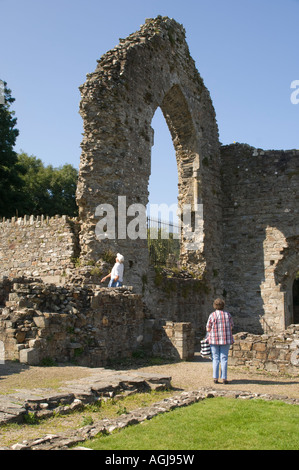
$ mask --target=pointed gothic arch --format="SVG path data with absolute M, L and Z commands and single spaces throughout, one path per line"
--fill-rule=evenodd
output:
M 153 141 L 152 119 L 157 107 L 161 108 L 172 136 L 178 166 L 179 184 L 179 205 L 189 204 L 194 212 L 198 204 L 203 204 L 203 242 L 192 249 L 182 239 L 182 260 L 193 265 L 199 271 L 220 269 L 219 253 L 221 244 L 220 215 L 219 196 L 220 192 L 219 163 L 220 158 L 218 132 L 214 109 L 209 95 L 191 57 L 185 38 L 184 28 L 172 19 L 158 17 L 145 23 L 140 30 L 131 35 L 102 57 L 94 73 L 88 75 L 85 84 L 80 87 L 81 93 L 80 113 L 84 121 L 84 133 L 77 191 L 77 199 L 82 225 L 80 240 L 81 257 L 84 261 L 99 260 L 108 250 L 123 252 L 127 265 L 127 282 L 140 287 L 142 277 L 148 266 L 146 240 L 142 239 L 131 240 L 126 236 L 118 236 L 120 219 L 132 203 L 146 207 L 148 200 L 148 186 L 151 164 L 151 148 Z M 115 209 L 115 239 L 98 239 L 94 233 L 97 221 L 96 208 L 107 203 Z M 125 203 L 119 208 L 119 196 L 125 198 Z M 195 238 L 199 235 L 194 232 Z

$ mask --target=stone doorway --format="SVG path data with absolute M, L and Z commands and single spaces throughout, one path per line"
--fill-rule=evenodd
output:
M 293 283 L 293 287 L 292 291 L 293 295 L 293 323 L 298 324 L 299 324 L 299 275 L 298 278 L 295 279 Z

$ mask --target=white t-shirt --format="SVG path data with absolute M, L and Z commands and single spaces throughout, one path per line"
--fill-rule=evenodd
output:
M 123 282 L 123 277 L 124 267 L 123 263 L 116 262 L 112 269 L 111 273 L 111 277 L 112 281 L 116 276 L 119 276 L 119 279 L 117 279 L 121 282 Z

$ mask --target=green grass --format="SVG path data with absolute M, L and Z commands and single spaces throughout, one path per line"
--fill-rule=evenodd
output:
M 270 402 L 259 400 L 248 401 L 239 399 L 213 398 L 157 416 L 151 420 L 84 443 L 84 446 L 98 450 L 299 450 L 299 406 L 291 405 L 276 401 Z

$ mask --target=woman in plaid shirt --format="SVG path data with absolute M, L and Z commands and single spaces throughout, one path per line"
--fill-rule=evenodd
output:
M 208 334 L 209 332 L 208 339 L 210 344 L 213 364 L 213 375 L 214 383 L 218 383 L 219 371 L 219 366 L 221 363 L 221 377 L 224 384 L 227 384 L 227 370 L 228 354 L 230 346 L 234 342 L 232 333 L 233 323 L 231 315 L 223 310 L 225 303 L 222 299 L 215 299 L 213 306 L 216 310 L 210 314 L 206 327 Z

